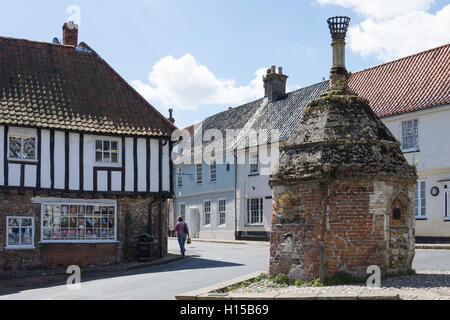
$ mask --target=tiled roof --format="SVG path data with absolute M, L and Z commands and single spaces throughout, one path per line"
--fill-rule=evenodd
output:
M 384 117 L 407 112 L 416 111 L 432 107 L 450 103 L 450 44 L 439 47 L 397 60 L 353 73 L 349 79 L 349 86 L 360 96 L 369 100 L 371 107 L 379 117 Z
M 143 98 L 94 51 L 82 42 L 78 48 L 63 45 L 0 37 L 0 124 L 60 129 L 96 133 L 147 136 L 170 136 L 175 126 L 171 123 Z
M 380 117 L 384 117 L 407 112 L 420 110 L 450 103 L 450 44 L 357 72 L 350 75 L 349 86 L 360 96 L 369 100 L 372 110 Z M 257 145 L 252 136 L 248 134 L 251 130 L 268 129 L 279 129 L 280 137 L 274 137 L 270 142 L 285 140 L 290 136 L 300 121 L 303 108 L 310 102 L 319 97 L 321 93 L 329 89 L 330 81 L 325 81 L 288 93 L 285 98 L 272 103 L 265 103 L 263 98 L 209 117 L 203 123 L 203 132 L 209 129 L 219 129 L 224 135 L 227 129 L 240 130 L 240 138 L 234 147 L 240 148 Z

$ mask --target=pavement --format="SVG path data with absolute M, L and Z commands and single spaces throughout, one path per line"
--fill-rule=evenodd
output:
M 80 290 L 69 290 L 65 284 L 68 274 L 56 283 L 37 286 L 33 288 L 10 288 L 0 291 L 0 300 L 136 300 L 174 300 L 177 294 L 206 287 L 263 269 L 268 270 L 269 260 L 269 251 L 267 246 L 256 245 L 202 242 L 193 240 L 193 244 L 187 245 L 187 257 L 161 265 L 130 270 L 86 275 L 82 269 L 82 281 Z M 169 240 L 169 252 L 178 256 L 178 243 L 174 240 Z
M 0 300 L 20 299 L 31 300 L 71 300 L 75 299 L 86 300 L 100 299 L 111 300 L 172 300 L 181 293 L 206 288 L 263 270 L 268 270 L 269 264 L 269 243 L 265 242 L 217 240 L 193 240 L 192 244 L 187 245 L 187 255 L 184 259 L 178 253 L 178 244 L 176 240 L 170 238 L 169 243 L 170 255 L 164 260 L 148 265 L 141 264 L 122 266 L 118 269 L 98 272 L 82 270 L 82 290 L 69 290 L 65 285 L 68 275 L 64 273 L 57 275 L 36 275 L 37 278 L 46 276 L 51 282 L 43 282 L 39 284 L 28 281 L 30 278 L 18 279 L 10 279 L 17 287 L 0 289 Z M 438 249 L 432 249 L 429 245 L 424 249 L 418 249 L 412 267 L 417 270 L 445 270 L 450 271 L 450 250 L 442 250 L 442 246 Z M 27 282 L 32 288 L 19 286 L 20 281 Z

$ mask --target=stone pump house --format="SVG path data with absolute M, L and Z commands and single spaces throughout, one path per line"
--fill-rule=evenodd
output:
M 163 256 L 167 251 L 167 199 L 172 198 L 170 151 L 172 147 L 170 139 L 175 126 L 144 99 L 91 48 L 83 42 L 78 43 L 78 27 L 71 22 L 63 26 L 63 44 L 56 39 L 50 43 L 0 37 L 0 270 L 42 268 L 75 265 L 79 266 L 112 264 L 135 259 L 134 247 L 138 236 L 145 232 L 153 237 L 150 256 Z
M 372 265 L 380 266 L 383 274 L 409 271 L 414 257 L 414 189 L 417 178 L 415 168 L 409 165 L 402 154 L 399 143 L 370 107 L 370 102 L 357 96 L 347 85 L 347 72 L 345 66 L 345 37 L 350 18 L 336 17 L 328 20 L 333 40 L 333 65 L 330 77 L 330 89 L 307 105 L 303 112 L 302 119 L 288 140 L 282 145 L 279 170 L 269 178 L 273 193 L 273 216 L 271 234 L 270 263 L 270 273 L 274 275 L 282 273 L 293 279 L 311 280 L 319 277 L 322 281 L 342 271 L 359 278 L 367 277 L 367 268 Z

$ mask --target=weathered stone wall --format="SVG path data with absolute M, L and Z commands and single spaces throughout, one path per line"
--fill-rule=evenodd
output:
M 325 184 L 317 182 L 306 182 L 296 185 L 273 187 L 274 197 L 273 219 L 272 223 L 270 273 L 274 275 L 281 273 L 288 274 L 291 279 L 302 279 L 307 281 L 319 277 L 320 249 L 324 238 L 325 276 L 330 277 L 340 271 L 344 271 L 356 277 L 366 277 L 367 266 L 378 265 L 384 274 L 394 272 L 406 271 L 410 269 L 414 254 L 413 211 L 410 203 L 412 188 L 410 184 L 361 179 L 331 181 L 328 191 Z M 392 222 L 391 205 L 396 200 L 395 195 L 402 195 L 401 202 L 405 202 L 410 206 L 404 209 L 400 220 Z M 328 192 L 327 220 L 323 220 L 327 193 Z
M 168 208 L 167 201 L 163 202 L 161 215 L 162 225 L 160 229 L 160 216 L 159 205 L 162 201 L 151 198 L 123 198 L 117 199 L 117 243 L 40 243 L 41 237 L 41 205 L 30 202 L 34 195 L 30 192 L 22 196 L 12 191 L 10 194 L 0 193 L 0 269 L 26 269 L 77 265 L 81 267 L 89 265 L 105 265 L 128 261 L 133 259 L 133 246 L 136 242 L 135 236 L 148 231 L 148 222 L 149 204 L 153 202 L 151 220 L 151 233 L 156 238 L 152 245 L 154 257 L 167 254 L 167 226 Z M 7 226 L 6 216 L 34 217 L 34 241 L 35 249 L 15 250 L 6 248 Z

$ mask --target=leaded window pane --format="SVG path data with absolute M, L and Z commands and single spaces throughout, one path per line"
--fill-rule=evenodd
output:
M 21 157 L 21 153 L 22 141 L 20 137 L 10 137 L 9 147 L 10 157 L 10 158 L 15 159 L 20 159 Z
M 27 160 L 32 160 L 36 159 L 36 139 L 34 138 L 23 138 L 23 158 Z

